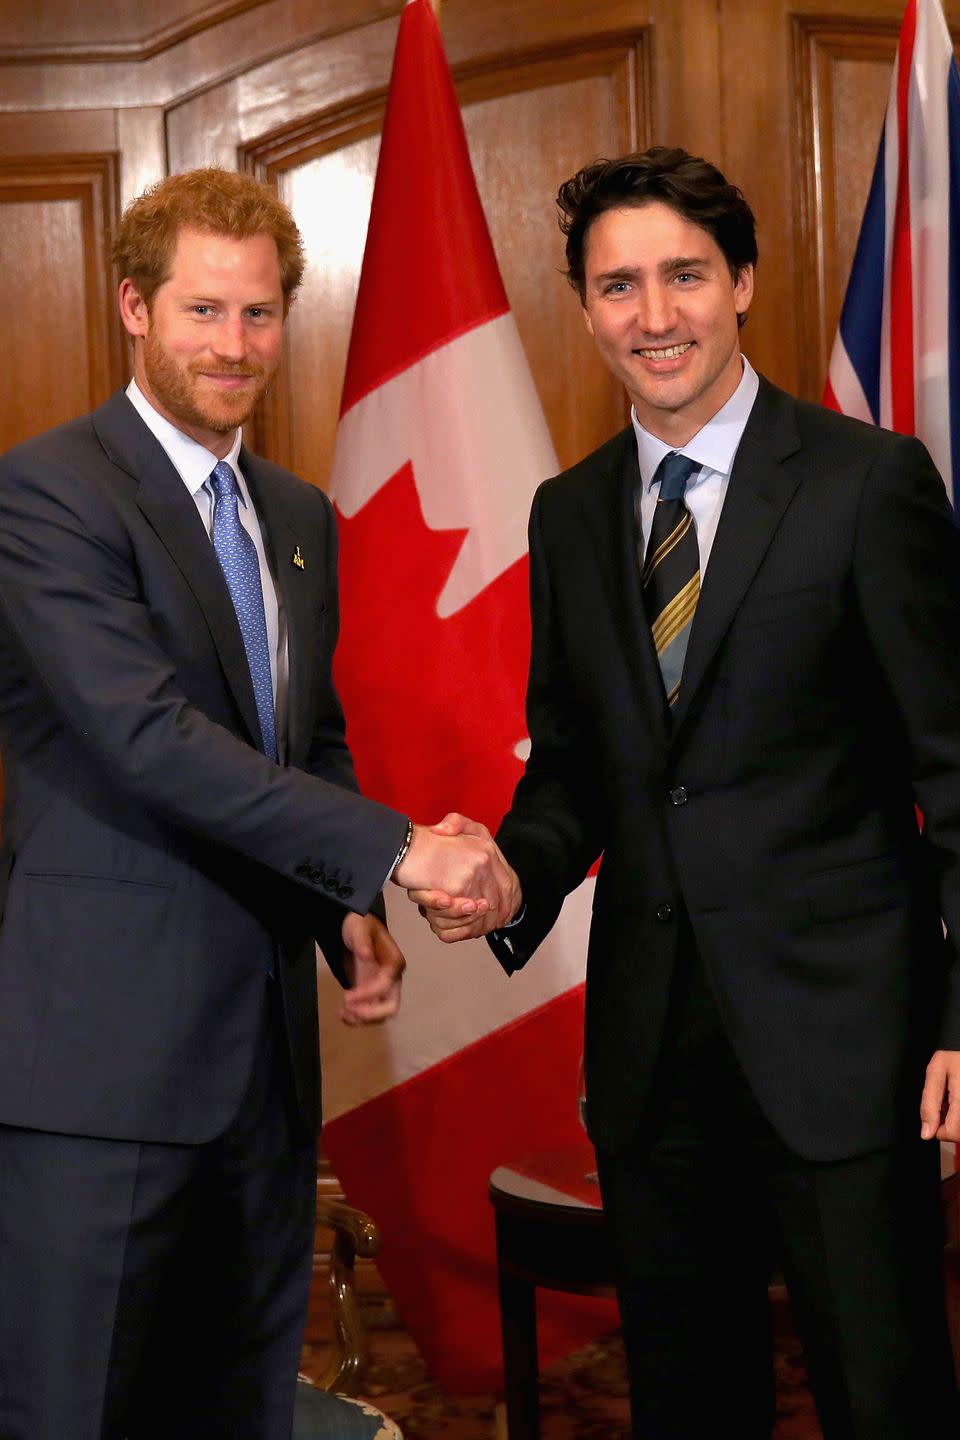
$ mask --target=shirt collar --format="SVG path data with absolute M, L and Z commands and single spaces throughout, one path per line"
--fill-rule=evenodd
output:
M 144 422 L 161 445 L 183 480 L 191 496 L 195 496 L 208 479 L 219 458 L 179 429 L 158 412 L 142 393 L 135 379 L 131 379 L 126 391 L 127 396 Z M 238 457 L 242 440 L 242 430 L 238 426 L 231 449 L 224 459 L 239 477 Z M 244 488 L 239 485 L 240 499 L 246 504 Z
M 746 357 L 742 355 L 743 372 L 739 384 L 731 397 L 691 440 L 682 446 L 682 451 L 705 470 L 729 476 L 740 441 L 759 389 L 759 379 Z M 653 435 L 640 424 L 635 411 L 631 406 L 631 419 L 637 444 L 640 473 L 644 489 L 649 489 L 658 466 L 665 455 L 677 448 Z M 700 476 L 694 475 L 689 483 L 694 485 Z

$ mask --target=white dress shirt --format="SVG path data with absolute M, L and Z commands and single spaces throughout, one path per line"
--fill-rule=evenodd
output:
M 632 407 L 631 418 L 637 443 L 641 483 L 641 494 L 638 517 L 645 554 L 659 492 L 659 480 L 654 486 L 653 477 L 663 457 L 677 449 L 702 467 L 687 483 L 684 498 L 694 522 L 699 548 L 701 580 L 706 569 L 737 450 L 759 389 L 759 379 L 746 357 L 742 356 L 743 372 L 739 385 L 727 402 L 690 441 L 680 447 L 672 446 L 653 435 L 641 425 Z
M 285 617 L 281 600 L 268 564 L 260 523 L 238 460 L 243 432 L 238 427 L 231 450 L 224 458 L 236 475 L 240 502 L 238 509 L 241 523 L 253 541 L 258 557 L 268 640 L 275 707 L 278 748 L 281 760 L 285 753 L 288 680 L 288 649 Z M 212 543 L 215 496 L 209 478 L 218 458 L 162 416 L 145 397 L 133 378 L 127 388 L 126 394 L 144 422 L 161 445 L 192 497 Z

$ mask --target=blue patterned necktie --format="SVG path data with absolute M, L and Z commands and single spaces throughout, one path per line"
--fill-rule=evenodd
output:
M 659 464 L 654 480 L 659 477 L 660 487 L 642 571 L 644 599 L 670 707 L 676 703 L 691 628 L 700 590 L 700 567 L 698 541 L 692 517 L 684 501 L 684 492 L 690 476 L 701 467 L 696 462 L 677 452 L 669 452 Z
M 271 759 L 278 759 L 274 697 L 268 637 L 258 556 L 254 542 L 241 523 L 238 510 L 238 487 L 233 468 L 225 461 L 219 461 L 209 477 L 215 496 L 213 523 L 213 544 L 227 584 L 240 627 L 249 667 L 261 731 L 263 752 Z

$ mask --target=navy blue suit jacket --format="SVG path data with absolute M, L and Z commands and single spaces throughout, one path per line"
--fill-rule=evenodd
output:
M 7 870 L 0 944 L 0 1123 L 120 1139 L 199 1142 L 218 1134 L 237 1112 L 249 1076 L 267 968 L 277 968 L 300 1107 L 307 1126 L 319 1120 L 314 936 L 336 964 L 343 914 L 370 909 L 406 830 L 404 817 L 359 796 L 330 671 L 338 624 L 335 523 L 324 494 L 245 450 L 240 461 L 260 518 L 287 620 L 290 676 L 286 764 L 274 765 L 259 752 L 255 701 L 239 627 L 213 548 L 183 481 L 123 393 L 94 413 L 19 446 L 0 460 L 0 732 L 5 768 L 4 843 Z M 304 567 L 291 563 L 298 545 Z

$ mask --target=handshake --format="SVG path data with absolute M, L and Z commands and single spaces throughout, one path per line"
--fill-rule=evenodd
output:
M 409 848 L 390 879 L 406 890 L 439 939 L 450 942 L 479 937 L 510 922 L 521 908 L 519 879 L 484 826 L 452 812 L 434 827 L 414 826 Z

